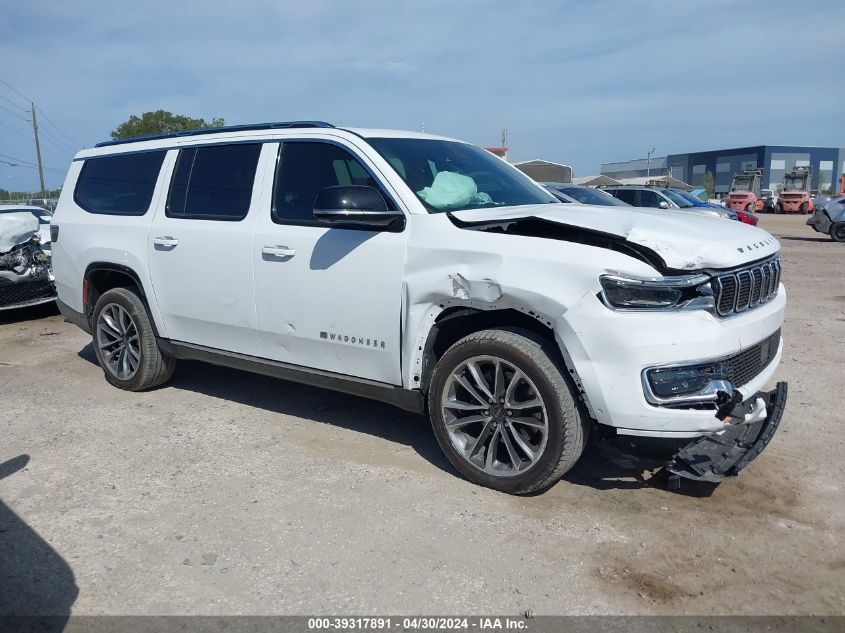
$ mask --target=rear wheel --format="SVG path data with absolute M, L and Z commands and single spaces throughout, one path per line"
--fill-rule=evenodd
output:
M 160 385 L 170 379 L 175 368 L 176 360 L 162 353 L 158 346 L 152 324 L 143 301 L 132 288 L 115 288 L 102 294 L 96 303 L 93 316 L 93 337 L 96 356 L 108 382 L 124 390 L 140 391 Z
M 756 205 L 752 203 L 749 203 L 746 207 L 745 209 L 746 213 L 753 213 L 756 209 Z
M 807 213 L 808 205 L 806 202 L 800 204 L 799 211 L 800 213 L 805 214 Z
M 834 241 L 839 242 L 845 242 L 845 222 L 840 222 L 832 225 L 830 229 L 830 236 Z
M 432 377 L 428 400 L 433 430 L 440 446 L 451 463 L 462 475 L 472 482 L 512 494 L 526 494 L 540 491 L 554 484 L 573 466 L 583 452 L 586 432 L 585 423 L 577 404 L 573 389 L 555 361 L 556 351 L 552 345 L 527 330 L 485 330 L 465 337 L 453 345 L 438 362 Z

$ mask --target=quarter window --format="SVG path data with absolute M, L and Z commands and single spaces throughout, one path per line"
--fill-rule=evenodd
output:
M 334 144 L 321 142 L 289 142 L 281 144 L 276 174 L 272 214 L 273 222 L 280 223 L 306 224 L 321 225 L 313 216 L 313 207 L 317 194 L 324 188 L 342 185 L 360 185 L 373 187 L 379 189 L 379 185 L 359 161 L 348 151 Z M 390 200 L 386 198 L 387 208 L 394 208 Z
M 115 215 L 142 216 L 149 209 L 155 186 L 166 151 L 153 151 L 137 153 L 113 155 L 85 160 L 74 191 L 74 199 L 77 205 L 89 213 Z
M 232 221 L 243 220 L 249 209 L 256 170 L 261 147 L 260 143 L 249 143 L 188 148 L 180 150 L 173 176 L 168 197 L 166 213 L 167 217 Z
M 659 207 L 659 203 L 663 200 L 656 192 L 648 190 L 642 190 L 639 192 L 640 200 L 639 206 L 644 207 L 651 207 L 655 208 Z

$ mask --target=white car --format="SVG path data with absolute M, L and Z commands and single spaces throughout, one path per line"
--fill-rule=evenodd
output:
M 50 267 L 50 213 L 40 207 L 21 205 L 0 205 L 0 311 L 31 306 L 52 302 L 57 297 Z
M 780 423 L 787 387 L 761 392 L 778 367 L 786 294 L 780 282 L 779 242 L 762 229 L 696 214 L 667 214 L 659 209 L 561 205 L 537 183 L 485 150 L 457 140 L 412 132 L 337 128 L 317 121 L 217 128 L 105 144 L 80 152 L 72 163 L 52 223 L 54 268 L 62 313 L 93 336 L 96 353 L 108 382 L 122 389 L 143 390 L 167 382 L 178 359 L 192 358 L 369 397 L 430 415 L 436 438 L 453 466 L 471 481 L 510 493 L 533 493 L 552 485 L 579 459 L 590 427 L 607 433 L 690 439 L 668 468 L 677 475 L 714 482 L 738 473 L 764 448 Z

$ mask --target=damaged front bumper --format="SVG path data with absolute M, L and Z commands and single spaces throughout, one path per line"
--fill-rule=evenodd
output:
M 779 382 L 774 390 L 767 392 L 759 392 L 734 408 L 727 416 L 725 429 L 700 437 L 680 450 L 667 465 L 669 476 L 670 488 L 678 487 L 680 478 L 716 483 L 737 475 L 764 450 L 774 435 L 781 421 L 787 398 L 787 382 Z

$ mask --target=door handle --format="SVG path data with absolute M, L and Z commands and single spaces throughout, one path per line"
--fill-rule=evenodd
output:
M 295 256 L 296 250 L 285 246 L 275 246 L 267 245 L 262 248 L 262 254 L 274 257 L 287 258 Z
M 179 242 L 178 239 L 174 238 L 170 236 L 161 236 L 159 237 L 155 237 L 153 240 L 154 245 L 159 246 L 170 248 L 177 246 Z

